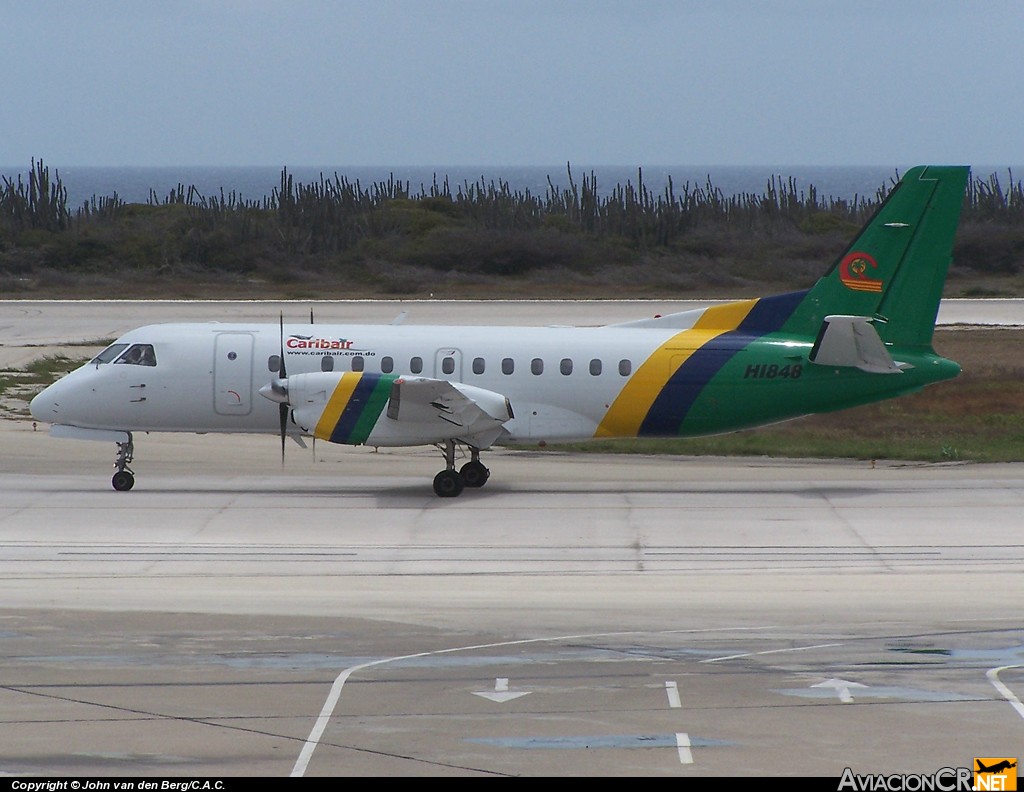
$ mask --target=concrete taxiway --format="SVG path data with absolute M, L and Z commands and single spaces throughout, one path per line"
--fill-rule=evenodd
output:
M 497 450 L 485 456 L 493 474 L 486 487 L 449 501 L 434 497 L 429 482 L 441 463 L 436 451 L 290 446 L 282 469 L 276 437 L 137 436 L 136 489 L 124 494 L 109 489 L 113 445 L 53 439 L 27 421 L 3 421 L 0 435 L 0 774 L 23 776 L 733 776 L 921 773 L 971 765 L 974 757 L 1018 756 L 1024 733 L 1024 551 L 1024 466 L 597 456 Z M 77 331 L 82 340 L 134 318 L 92 314 Z M 9 351 L 45 335 L 25 332 Z
M 20 775 L 840 775 L 847 765 L 859 772 L 923 772 L 970 764 L 973 756 L 1015 756 L 1024 735 L 1024 548 L 1018 531 L 1024 503 L 1024 465 L 910 465 L 837 462 L 600 457 L 501 451 L 488 455 L 494 476 L 485 488 L 446 502 L 431 494 L 434 452 L 345 449 L 318 443 L 316 453 L 295 448 L 282 470 L 274 438 L 141 437 L 135 491 L 110 491 L 106 445 L 54 440 L 24 424 L 4 425 L 0 508 L 1 772 Z

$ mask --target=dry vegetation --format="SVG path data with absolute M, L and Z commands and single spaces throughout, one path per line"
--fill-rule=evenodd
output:
M 125 204 L 115 196 L 95 196 L 81 207 L 68 208 L 61 180 L 38 161 L 27 179 L 0 184 L 0 290 L 23 297 L 134 296 L 318 298 L 369 297 L 606 297 L 611 296 L 730 297 L 786 291 L 809 286 L 838 255 L 892 186 L 880 185 L 875 195 L 842 200 L 820 195 L 813 186 L 800 191 L 792 180 L 773 179 L 761 194 L 726 196 L 712 184 L 668 185 L 662 194 L 649 191 L 639 171 L 637 181 L 602 191 L 591 174 L 540 195 L 512 190 L 507 183 L 435 183 L 417 193 L 394 179 L 365 186 L 336 175 L 311 184 L 296 184 L 285 169 L 274 195 L 257 203 L 231 195 L 205 196 L 184 185 L 164 197 L 153 194 L 147 204 Z M 1024 295 L 1024 188 L 1012 181 L 1004 187 L 995 176 L 970 182 L 946 296 Z

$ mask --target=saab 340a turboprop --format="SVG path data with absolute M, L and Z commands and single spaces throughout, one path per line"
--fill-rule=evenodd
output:
M 466 487 L 483 487 L 490 475 L 479 454 L 493 445 L 623 437 L 676 437 L 720 433 L 896 397 L 959 374 L 959 365 L 933 352 L 932 335 L 969 171 L 967 167 L 912 168 L 829 271 L 810 290 L 735 302 L 650 319 L 598 327 L 497 327 L 477 326 L 177 324 L 150 325 L 125 334 L 91 361 L 45 389 L 31 403 L 32 416 L 51 425 L 52 436 L 114 441 L 118 448 L 112 485 L 117 490 L 132 489 L 133 432 L 272 433 L 297 439 L 308 436 L 337 443 L 380 447 L 434 444 L 444 452 L 445 466 L 432 483 L 437 496 L 455 497 Z M 456 468 L 456 448 L 467 447 L 471 460 Z

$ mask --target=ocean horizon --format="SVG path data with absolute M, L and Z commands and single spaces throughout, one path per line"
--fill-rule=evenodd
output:
M 595 166 L 578 165 L 496 166 L 159 166 L 152 167 L 56 166 L 44 160 L 53 179 L 58 173 L 67 191 L 69 208 L 76 209 L 93 198 L 117 196 L 126 203 L 146 203 L 153 196 L 160 202 L 181 185 L 208 197 L 233 194 L 242 201 L 261 201 L 280 186 L 282 170 L 286 167 L 294 182 L 306 184 L 342 177 L 365 188 L 392 179 L 408 184 L 411 192 L 415 195 L 447 180 L 453 194 L 461 185 L 507 183 L 512 191 L 544 196 L 551 184 L 560 190 L 570 186 L 569 172 L 578 186 L 585 176 L 595 176 L 600 194 L 607 197 L 617 186 L 641 182 L 655 195 L 663 194 L 671 179 L 676 194 L 710 183 L 728 197 L 741 194 L 763 194 L 773 179 L 786 184 L 792 179 L 798 192 L 815 188 L 819 196 L 850 200 L 873 197 L 880 188 L 892 186 L 909 166 L 727 166 L 691 165 Z M 993 173 L 1004 186 L 1017 179 L 1014 175 L 1024 169 L 1013 166 L 974 166 L 973 177 L 987 180 Z M 27 180 L 31 165 L 19 166 L 0 166 L 0 175 L 12 181 Z

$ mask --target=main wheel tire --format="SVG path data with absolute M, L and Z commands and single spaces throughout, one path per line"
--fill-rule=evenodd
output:
M 477 488 L 484 486 L 488 480 L 491 471 L 479 461 L 470 461 L 463 465 L 459 472 L 466 487 Z
M 117 491 L 126 491 L 131 490 L 135 482 L 134 477 L 129 471 L 117 471 L 112 478 L 112 486 Z
M 433 482 L 434 493 L 440 497 L 457 497 L 462 491 L 464 487 L 464 482 L 461 475 L 455 471 L 446 469 L 436 475 Z

